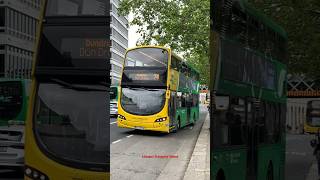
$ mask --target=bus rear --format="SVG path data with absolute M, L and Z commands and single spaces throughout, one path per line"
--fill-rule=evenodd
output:
M 307 133 L 315 134 L 319 132 L 320 128 L 320 100 L 312 100 L 307 103 L 306 121 L 304 124 L 304 131 Z
M 118 127 L 125 128 L 129 128 L 143 130 L 150 130 L 164 132 L 169 132 L 168 100 L 170 96 L 167 79 L 168 75 L 168 65 L 170 50 L 165 48 L 157 47 L 139 47 L 127 51 L 123 71 L 121 82 L 120 95 L 118 106 L 118 117 L 117 121 Z

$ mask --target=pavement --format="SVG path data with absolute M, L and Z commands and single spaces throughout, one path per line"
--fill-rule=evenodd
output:
M 191 158 L 184 176 L 184 180 L 209 180 L 210 178 L 210 129 L 209 131 L 210 125 L 210 121 L 209 114 L 208 114 L 205 120 L 200 133 L 193 152 Z
M 317 171 L 317 166 L 316 161 L 314 161 L 311 166 L 308 174 L 306 180 L 318 180 L 319 178 Z
M 188 167 L 190 160 L 195 152 L 194 149 L 198 141 L 199 134 L 201 134 L 203 125 L 208 113 L 205 106 L 201 106 L 200 117 L 199 121 L 193 126 L 188 126 L 175 133 L 166 134 L 147 131 L 138 131 L 127 129 L 121 129 L 111 124 L 111 170 L 111 180 L 117 180 L 182 180 Z
M 306 135 L 308 134 L 303 135 L 299 134 L 287 134 L 286 137 L 286 154 L 285 175 L 285 179 L 288 180 L 306 180 L 307 175 L 308 177 L 309 170 L 314 160 L 313 151 L 312 147 L 310 145 L 310 140 L 314 138 L 312 135 Z

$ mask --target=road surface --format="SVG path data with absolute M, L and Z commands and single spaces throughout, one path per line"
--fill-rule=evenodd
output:
M 111 135 L 111 179 L 118 180 L 141 180 L 168 179 L 168 177 L 173 180 L 182 178 L 186 169 L 195 145 L 198 136 L 205 118 L 208 113 L 206 107 L 202 106 L 201 108 L 200 119 L 194 126 L 188 126 L 180 130 L 176 133 L 169 134 L 146 131 L 139 131 L 128 129 L 121 129 L 116 126 L 115 120 L 111 121 L 110 131 Z
M 313 155 L 313 150 L 310 145 L 310 140 L 315 136 L 307 135 L 297 135 L 287 134 L 286 157 L 286 180 L 305 180 L 312 164 L 312 163 L 315 159 Z

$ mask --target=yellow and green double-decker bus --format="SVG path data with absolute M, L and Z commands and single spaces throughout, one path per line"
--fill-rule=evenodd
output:
M 121 82 L 120 94 L 118 106 L 118 117 L 117 121 L 118 127 L 165 132 L 168 133 L 174 131 L 174 132 L 183 127 L 196 122 L 199 117 L 199 73 L 175 54 L 168 48 L 157 46 L 142 46 L 127 50 L 125 58 Z
M 54 0 L 48 0 L 43 11 L 43 17 L 39 23 L 37 39 L 37 45 L 32 73 L 32 87 L 26 125 L 25 164 L 25 179 L 30 180 L 104 180 L 109 179 L 110 166 L 109 137 L 109 114 L 110 68 L 110 26 L 109 5 L 108 1 L 94 0 L 87 1 L 69 0 L 58 1 Z
M 306 115 L 306 120 L 304 123 L 304 132 L 312 134 L 318 134 L 316 133 L 320 132 L 320 100 L 312 100 L 307 102 Z
M 214 0 L 211 9 L 211 53 L 210 57 L 211 69 L 211 110 L 210 115 L 211 121 L 210 150 L 211 180 L 284 180 L 285 158 L 285 132 L 286 110 L 286 76 L 287 72 L 286 61 L 286 45 L 287 37 L 286 33 L 281 27 L 249 5 L 246 0 Z

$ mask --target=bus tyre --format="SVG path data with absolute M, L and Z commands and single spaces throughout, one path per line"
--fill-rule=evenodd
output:
M 222 170 L 220 170 L 217 175 L 216 180 L 225 180 L 225 178 L 224 174 Z
M 180 127 L 180 118 L 179 116 L 177 123 L 176 125 L 175 123 L 175 127 L 172 132 L 176 133 Z
M 267 180 L 273 180 L 273 169 L 272 164 L 269 164 L 267 175 Z

